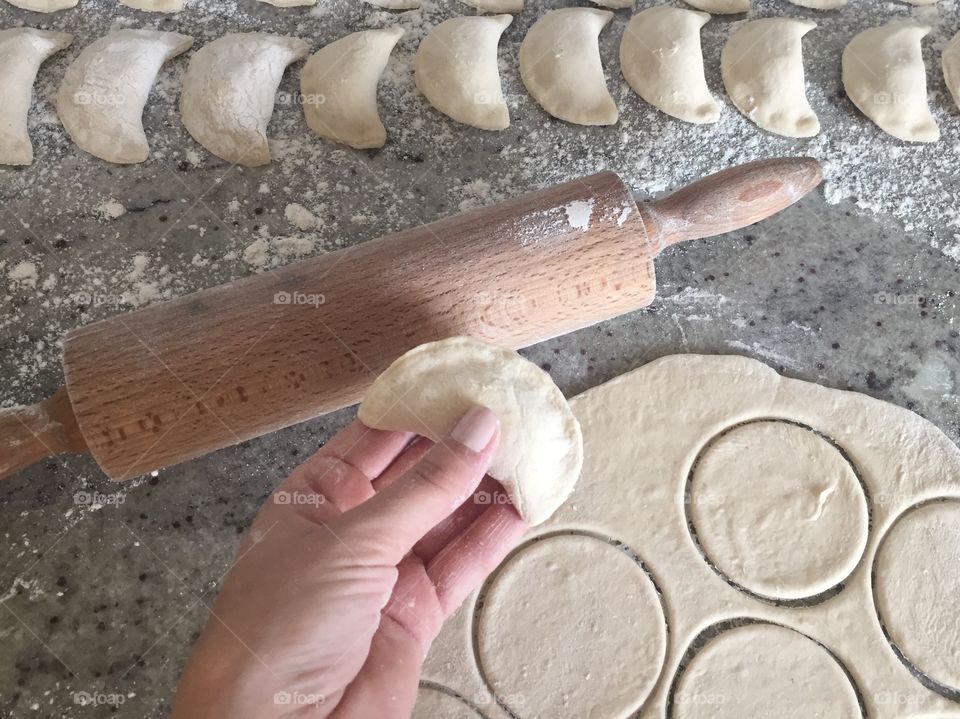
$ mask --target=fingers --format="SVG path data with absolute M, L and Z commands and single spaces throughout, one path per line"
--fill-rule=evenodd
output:
M 472 494 L 489 466 L 499 434 L 499 423 L 491 411 L 483 407 L 475 407 L 466 413 L 447 437 L 429 449 L 412 469 L 343 517 L 339 532 L 349 541 L 353 541 L 371 561 L 396 565 L 428 531 L 448 516 Z
M 285 505 L 314 521 L 325 521 L 357 506 L 375 494 L 370 480 L 385 470 L 409 442 L 411 433 L 386 431 L 369 428 L 356 420 L 335 436 L 307 460 L 295 469 L 273 494 L 271 499 L 274 504 Z
M 428 532 L 414 547 L 414 553 L 425 562 L 429 562 L 458 535 L 468 528 L 493 502 L 484 500 L 488 498 L 498 498 L 506 496 L 499 483 L 489 476 L 485 476 L 481 481 L 475 492 L 459 507 L 450 515 L 444 519 Z
M 407 432 L 398 432 L 375 429 L 368 427 L 358 420 L 355 420 L 323 446 L 314 456 L 338 457 L 371 479 L 379 476 L 396 458 L 408 444 L 414 434 Z
M 527 526 L 511 506 L 497 505 L 488 508 L 464 531 L 439 552 L 427 565 L 427 574 L 433 583 L 445 617 L 450 615 L 475 588 L 479 586 L 517 544 L 527 530 Z

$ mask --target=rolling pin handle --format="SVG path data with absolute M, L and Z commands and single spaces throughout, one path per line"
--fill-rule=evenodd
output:
M 640 205 L 651 238 L 656 238 L 656 253 L 678 242 L 722 234 L 742 228 L 760 221 L 790 206 L 821 183 L 822 175 L 821 165 L 815 158 L 799 157 L 762 160 L 727 169 L 708 176 L 654 202 Z
M 0 480 L 40 460 L 66 451 L 86 451 L 86 445 L 77 425 L 66 389 L 61 387 L 53 396 L 33 406 L 0 409 Z

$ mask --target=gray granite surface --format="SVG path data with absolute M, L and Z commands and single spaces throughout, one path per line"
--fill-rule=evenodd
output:
M 176 79 L 186 66 L 184 57 L 170 64 L 145 112 L 155 157 L 140 167 L 111 167 L 76 150 L 51 119 L 50 98 L 72 49 L 41 72 L 32 126 L 37 142 L 37 164 L 26 171 L 0 170 L 0 256 L 6 273 L 23 260 L 36 264 L 37 286 L 0 285 L 3 321 L 0 333 L 0 400 L 27 404 L 40 400 L 62 383 L 56 342 L 65 330 L 145 302 L 213 285 L 254 271 L 242 254 L 258 237 L 317 236 L 315 252 L 330 250 L 586 171 L 621 169 L 641 194 L 724 165 L 734 150 L 707 144 L 693 165 L 677 133 L 675 153 L 659 148 L 658 168 L 621 136 L 646 123 L 666 123 L 620 86 L 615 94 L 622 108 L 632 102 L 626 128 L 586 130 L 551 121 L 529 100 L 515 100 L 513 128 L 497 135 L 464 130 L 425 107 L 403 79 L 400 90 L 383 89 L 382 108 L 392 139 L 380 152 L 352 153 L 310 140 L 299 112 L 280 106 L 271 128 L 277 160 L 268 168 L 234 169 L 194 145 L 176 119 Z M 165 717 L 178 674 L 241 535 L 272 486 L 355 415 L 351 408 L 119 486 L 107 481 L 89 457 L 64 456 L 41 463 L 5 481 L 0 489 L 0 715 L 12 717 Z M 820 191 L 758 227 L 669 249 L 658 261 L 659 296 L 650 308 L 525 350 L 571 396 L 663 355 L 681 352 L 744 354 L 762 360 L 789 376 L 864 393 L 913 409 L 956 440 L 960 437 L 960 410 L 957 403 L 957 263 L 934 248 L 933 236 L 953 232 L 935 215 L 926 219 L 930 230 L 907 230 L 891 216 L 866 214 L 849 202 L 827 203 Z M 310 37 L 314 48 L 350 30 L 388 23 L 390 16 L 356 2 L 342 13 L 276 10 L 242 2 L 241 10 L 222 16 L 203 3 L 178 20 L 153 18 L 100 1 L 84 5 L 51 18 L 0 8 L 0 26 L 23 22 L 77 30 L 81 47 L 104 32 L 117 17 L 195 33 L 201 42 L 230 29 L 270 29 Z M 292 228 L 284 209 L 294 201 L 308 207 L 324 224 L 309 233 Z M 806 144 L 772 138 L 757 155 L 805 153 Z M 726 117 L 755 139 L 759 133 L 726 104 Z M 529 15 L 509 30 L 508 51 L 515 51 Z M 394 79 L 409 68 L 411 45 L 401 48 L 405 63 L 387 73 Z M 77 702 L 86 693 L 114 702 L 91 708 Z M 522 93 L 513 67 L 504 75 L 509 92 Z M 108 218 L 110 199 L 127 209 L 121 217 Z M 114 501 L 91 506 L 87 498 L 101 494 Z M 852 111 L 840 101 L 824 117 Z M 289 94 L 296 86 L 289 75 L 280 89 Z M 150 259 L 138 275 L 136 254 Z M 292 261 L 270 249 L 269 261 Z

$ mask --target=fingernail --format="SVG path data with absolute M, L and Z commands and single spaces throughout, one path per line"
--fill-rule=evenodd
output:
M 479 452 L 486 448 L 495 434 L 498 424 L 497 418 L 488 408 L 481 406 L 475 406 L 465 413 L 450 433 L 451 438 L 475 452 Z

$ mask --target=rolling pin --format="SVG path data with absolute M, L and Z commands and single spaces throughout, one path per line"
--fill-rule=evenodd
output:
M 763 219 L 791 205 L 821 182 L 820 165 L 810 157 L 760 161 L 718 172 L 654 202 L 638 204 L 616 173 L 604 172 L 303 261 L 71 330 L 62 344 L 65 386 L 39 405 L 0 410 L 0 478 L 56 453 L 89 451 L 110 478 L 124 480 L 357 403 L 372 380 L 400 355 L 419 344 L 455 335 L 468 335 L 513 348 L 528 346 L 649 305 L 655 297 L 654 257 L 671 244 L 732 231 Z

